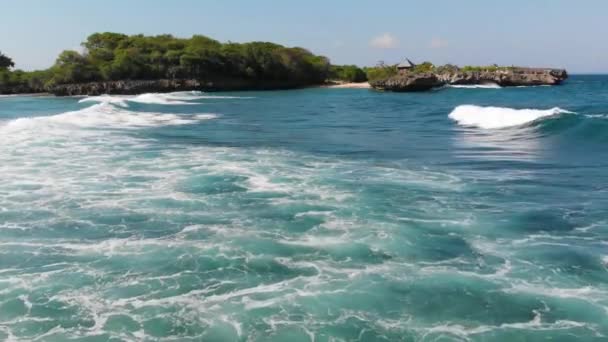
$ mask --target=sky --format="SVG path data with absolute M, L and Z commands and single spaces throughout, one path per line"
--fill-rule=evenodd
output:
M 13 58 L 19 68 L 30 70 L 50 67 L 60 52 L 67 49 L 80 49 L 80 44 L 91 33 L 108 31 L 132 34 L 159 34 L 168 33 L 181 37 L 202 34 L 221 41 L 270 41 L 289 46 L 299 46 L 329 57 L 334 64 L 374 65 L 378 62 L 396 63 L 407 57 L 415 62 L 430 61 L 436 64 L 481 65 L 492 64 L 566 68 L 572 73 L 608 73 L 608 0 L 383 0 L 163 0 L 0 0 L 0 51 Z

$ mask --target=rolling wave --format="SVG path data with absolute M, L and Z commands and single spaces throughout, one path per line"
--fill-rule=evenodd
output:
M 0 128 L 0 130 L 7 132 L 29 129 L 52 125 L 69 126 L 84 128 L 121 128 L 130 129 L 144 127 L 153 127 L 177 125 L 192 124 L 203 120 L 207 120 L 216 118 L 217 114 L 206 114 L 180 115 L 163 113 L 145 112 L 138 112 L 130 111 L 107 102 L 102 102 L 80 110 L 63 113 L 51 116 L 25 118 L 21 118 L 9 121 Z
M 545 110 L 537 109 L 517 109 L 502 107 L 485 107 L 473 105 L 462 105 L 457 107 L 449 114 L 449 118 L 455 121 L 461 126 L 474 127 L 485 129 L 498 129 L 525 125 L 540 119 L 555 116 L 561 114 L 568 113 L 572 114 L 574 113 L 557 107 Z
M 209 95 L 205 95 L 205 93 L 198 91 L 187 91 L 185 92 L 159 93 L 146 93 L 134 96 L 122 96 L 106 95 L 85 97 L 78 102 L 82 103 L 86 102 L 111 103 L 122 106 L 127 106 L 129 102 L 147 104 L 172 105 L 191 105 L 198 104 L 192 101 L 204 99 L 248 99 L 252 97 Z

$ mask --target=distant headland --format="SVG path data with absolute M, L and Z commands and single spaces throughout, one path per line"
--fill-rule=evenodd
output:
M 232 43 L 223 43 L 202 35 L 195 35 L 190 38 L 178 38 L 171 35 L 143 36 L 107 32 L 91 34 L 82 44 L 83 52 L 66 50 L 57 57 L 55 64 L 48 69 L 28 72 L 13 69 L 14 63 L 4 55 L 4 63 L 0 65 L 0 93 L 24 93 L 47 92 L 59 95 L 130 94 L 149 91 L 208 90 L 288 89 L 323 84 L 336 69 L 331 66 L 328 58 L 314 54 L 304 48 L 284 46 L 268 42 Z
M 147 92 L 163 92 L 197 90 L 208 91 L 289 89 L 344 83 L 368 82 L 373 89 L 391 91 L 423 91 L 449 84 L 458 85 L 469 85 L 491 83 L 501 86 L 558 85 L 568 77 L 566 70 L 492 66 L 480 67 L 446 65 L 437 67 L 428 62 L 415 64 L 410 61 L 395 65 L 380 63 L 376 66 L 360 68 L 354 65 L 332 65 L 328 58 L 314 54 L 301 47 L 287 47 L 269 42 L 223 43 L 202 35 L 195 35 L 190 38 L 179 38 L 169 35 L 145 36 L 106 32 L 92 34 L 82 43 L 83 51 L 64 51 L 58 56 L 54 65 L 44 70 L 30 71 L 14 70 L 14 62 L 0 52 L 0 94 L 37 93 L 50 93 L 60 96 L 114 94 L 135 94 Z
M 369 83 L 374 89 L 400 92 L 417 91 L 424 91 L 448 85 L 473 85 L 494 84 L 501 87 L 524 86 L 559 85 L 569 77 L 565 69 L 517 67 L 513 66 L 507 67 L 494 65 L 490 66 L 472 66 L 460 67 L 453 65 L 435 66 L 428 62 L 417 65 L 407 59 L 403 63 L 393 66 L 378 65 L 373 76 Z

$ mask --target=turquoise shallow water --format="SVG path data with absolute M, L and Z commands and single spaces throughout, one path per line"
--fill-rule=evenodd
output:
M 94 98 L 0 97 L 0 340 L 79 341 L 518 341 L 606 341 L 608 335 L 608 76 L 573 76 L 564 86 L 503 89 L 447 89 L 415 94 L 380 93 L 361 89 L 311 89 L 277 92 L 147 94 L 133 98 L 113 97 Z

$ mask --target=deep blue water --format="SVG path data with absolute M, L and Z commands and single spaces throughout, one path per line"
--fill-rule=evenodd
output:
M 361 89 L 311 89 L 269 92 L 147 94 L 136 97 L 65 98 L 17 96 L 0 98 L 0 340 L 173 341 L 606 341 L 608 335 L 608 76 L 572 76 L 563 86 L 498 89 L 447 88 L 425 93 L 384 93 Z

